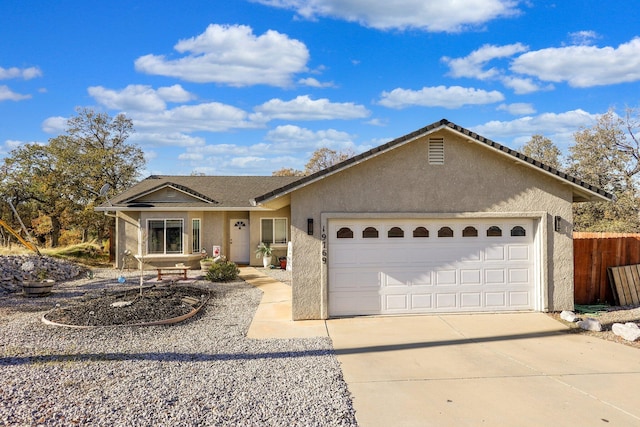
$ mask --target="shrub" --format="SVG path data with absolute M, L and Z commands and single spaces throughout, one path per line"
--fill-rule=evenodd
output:
M 213 263 L 206 273 L 206 279 L 215 282 L 226 282 L 236 280 L 240 271 L 236 264 L 233 262 L 224 260 L 220 260 Z

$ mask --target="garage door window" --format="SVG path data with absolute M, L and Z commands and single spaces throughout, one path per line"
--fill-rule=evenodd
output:
M 478 236 L 478 232 L 476 228 L 471 226 L 467 226 L 463 231 L 462 234 L 463 237 L 476 237 Z
M 519 226 L 516 226 L 511 229 L 511 236 L 514 237 L 521 237 L 526 236 L 526 231 L 523 227 Z
M 350 228 L 346 227 L 342 227 L 337 231 L 336 236 L 339 239 L 351 239 L 355 236 L 353 232 Z
M 403 238 L 404 236 L 404 231 L 399 227 L 392 227 L 388 232 L 388 238 Z
M 429 230 L 424 227 L 417 227 L 413 232 L 413 237 L 416 238 L 425 238 L 429 237 Z
M 447 226 L 440 228 L 438 232 L 438 237 L 453 237 L 454 235 L 453 230 L 449 227 L 445 227 Z
M 501 237 L 502 235 L 502 231 L 500 227 L 494 226 L 492 226 L 488 228 L 486 232 L 487 237 Z
M 367 227 L 363 230 L 362 234 L 362 238 L 378 238 L 379 234 L 378 230 L 374 227 Z

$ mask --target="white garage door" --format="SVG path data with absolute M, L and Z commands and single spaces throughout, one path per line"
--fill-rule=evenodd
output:
M 452 219 L 398 220 L 347 219 L 329 221 L 328 262 L 329 316 L 346 315 L 531 310 L 535 308 L 535 258 L 533 221 L 529 219 Z

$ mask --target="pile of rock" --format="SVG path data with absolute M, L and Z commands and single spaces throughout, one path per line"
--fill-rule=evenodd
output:
M 44 256 L 31 255 L 25 256 L 10 255 L 8 256 L 0 256 L 0 294 L 20 291 L 24 280 L 37 279 L 33 276 L 42 275 L 57 282 L 73 279 L 86 272 L 85 268 L 66 261 Z M 22 266 L 28 266 L 27 270 Z

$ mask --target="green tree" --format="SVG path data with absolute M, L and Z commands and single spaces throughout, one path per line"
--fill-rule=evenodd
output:
M 535 134 L 531 138 L 522 148 L 522 153 L 543 163 L 556 169 L 560 169 L 562 164 L 561 161 L 561 153 L 558 147 L 549 139 L 539 134 Z
M 637 110 L 627 109 L 625 118 L 620 118 L 613 109 L 600 116 L 593 127 L 581 129 L 574 134 L 575 144 L 570 147 L 570 163 L 569 172 L 586 182 L 593 184 L 615 195 L 616 199 L 612 202 L 597 202 L 574 205 L 574 229 L 581 231 L 640 232 L 639 205 L 637 195 L 637 176 L 640 171 L 640 148 L 637 137 Z
M 12 151 L 4 161 L 7 176 L 1 190 L 4 195 L 11 197 L 15 206 L 21 205 L 21 212 L 29 213 L 30 222 L 41 216 L 46 216 L 51 220 L 50 237 L 52 246 L 56 246 L 62 229 L 82 229 L 84 235 L 90 234 L 100 240 L 106 235 L 112 220 L 101 213 L 94 212 L 94 206 L 105 201 L 99 197 L 98 192 L 103 185 L 109 184 L 109 195 L 122 191 L 133 184 L 145 162 L 141 149 L 126 140 L 133 131 L 132 121 L 121 114 L 113 118 L 104 113 L 97 113 L 90 109 L 80 108 L 75 116 L 68 120 L 66 134 L 50 139 L 48 145 L 26 144 Z

